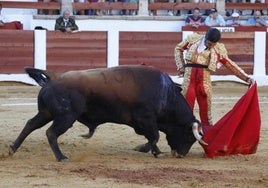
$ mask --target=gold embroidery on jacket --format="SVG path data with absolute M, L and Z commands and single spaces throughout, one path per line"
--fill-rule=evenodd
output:
M 190 47 L 195 43 L 200 40 L 203 36 L 196 33 L 190 35 L 184 40 L 178 44 L 176 46 L 174 52 L 175 59 L 176 65 L 178 70 L 183 67 L 184 67 L 185 63 L 183 55 L 184 50 L 189 50 Z
M 216 71 L 217 65 L 220 61 L 223 61 L 225 66 L 230 70 L 232 71 L 234 75 L 235 75 L 246 82 L 249 77 L 236 63 L 229 59 L 225 45 L 222 43 L 217 42 L 215 46 L 211 49 L 209 50 L 205 50 L 200 53 L 197 52 L 197 49 L 201 42 L 203 35 L 200 35 L 196 33 L 195 33 L 191 35 L 190 35 L 176 46 L 174 51 L 175 55 L 175 59 L 178 70 L 181 68 L 183 68 L 185 64 L 185 60 L 189 63 L 195 63 L 208 66 L 208 69 L 212 71 Z M 187 51 L 184 58 L 183 54 L 184 50 L 188 50 Z

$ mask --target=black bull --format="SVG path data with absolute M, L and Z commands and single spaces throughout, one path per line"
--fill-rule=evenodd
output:
M 168 144 L 171 148 L 172 152 L 175 156 L 183 156 L 187 154 L 193 144 L 197 140 L 202 141 L 199 129 L 199 124 L 181 93 L 181 88 L 173 82 L 167 74 L 159 71 L 151 67 L 141 66 L 121 66 L 113 68 L 76 71 L 71 71 L 58 75 L 48 71 L 30 68 L 25 68 L 25 71 L 42 87 L 38 96 L 38 113 L 31 119 L 26 124 L 19 136 L 11 145 L 9 149 L 10 156 L 15 152 L 30 133 L 35 130 L 42 127 L 51 121 L 53 122 L 46 132 L 47 138 L 57 160 L 61 161 L 69 159 L 61 152 L 57 141 L 58 137 L 64 133 L 77 121 L 85 125 L 89 128 L 89 133 L 83 136 L 90 138 L 98 125 L 108 122 L 125 124 L 133 128 L 137 134 L 143 135 L 148 139 L 148 143 L 136 147 L 138 151 L 147 152 L 151 150 L 152 154 L 156 156 L 161 153 L 159 149 L 156 145 L 159 139 L 159 131 L 165 132 Z

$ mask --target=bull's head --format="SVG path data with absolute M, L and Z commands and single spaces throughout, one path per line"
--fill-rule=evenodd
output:
M 189 151 L 192 146 L 196 141 L 196 140 L 202 144 L 207 145 L 209 145 L 207 143 L 203 141 L 202 136 L 203 135 L 202 128 L 199 122 L 194 122 L 190 127 L 188 126 L 184 127 L 183 129 L 176 133 L 176 137 L 175 134 L 174 134 L 167 136 L 167 139 L 171 148 L 172 151 L 171 152 L 174 157 L 184 157 Z

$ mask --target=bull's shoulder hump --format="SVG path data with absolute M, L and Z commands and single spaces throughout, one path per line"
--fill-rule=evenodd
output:
M 129 82 L 137 80 L 137 79 L 141 81 L 141 79 L 146 82 L 146 78 L 151 79 L 156 77 L 160 77 L 160 75 L 165 74 L 154 67 L 141 65 L 123 65 L 125 66 L 120 66 L 109 68 L 103 68 L 84 70 L 74 71 L 70 71 L 66 72 L 59 76 L 58 80 L 62 82 L 82 82 L 80 81 L 87 82 L 91 82 L 93 81 L 97 83 L 100 82 L 106 83 L 110 83 L 114 81 L 119 82 Z
M 83 77 L 86 77 L 91 75 L 98 74 L 101 72 L 101 69 L 87 69 L 89 70 L 85 70 L 69 71 L 64 73 L 59 76 L 59 79 L 75 79 Z

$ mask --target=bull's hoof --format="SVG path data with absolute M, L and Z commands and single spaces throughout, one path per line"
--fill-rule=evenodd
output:
M 62 159 L 58 160 L 58 162 L 69 162 L 69 159 L 67 158 Z
M 171 150 L 171 155 L 172 157 L 176 157 L 176 152 L 177 154 L 176 150 Z
M 93 135 L 89 133 L 87 134 L 80 135 L 82 138 L 87 139 L 91 138 L 92 136 Z
M 68 162 L 69 161 L 68 156 L 67 158 L 64 154 L 60 153 L 56 153 L 55 156 L 57 161 L 60 162 Z
M 176 158 L 184 158 L 184 155 L 178 154 L 177 154 Z
M 65 156 L 59 159 L 56 160 L 59 162 L 69 162 L 69 159 Z
M 161 154 L 163 153 L 157 148 L 155 149 L 157 150 L 152 150 L 152 155 L 153 153 L 154 157 L 158 158 L 160 155 Z
M 151 145 L 147 143 L 145 144 L 139 145 L 134 148 L 135 151 L 143 152 L 146 153 L 150 151 L 151 149 Z
M 88 139 L 92 137 L 94 133 L 94 131 L 90 131 L 86 134 L 81 135 L 81 137 L 84 137 L 82 138 Z
M 172 157 L 177 158 L 183 158 L 185 156 L 178 153 L 177 152 L 176 150 L 172 150 L 171 153 Z
M 166 155 L 165 154 L 161 152 L 162 153 L 154 154 L 153 154 L 155 158 L 166 158 Z
M 15 150 L 13 143 L 11 146 L 10 144 L 9 151 L 9 156 L 11 156 L 16 152 L 16 148 Z

